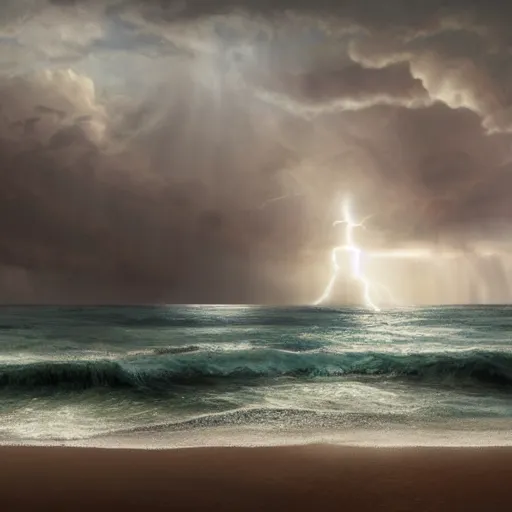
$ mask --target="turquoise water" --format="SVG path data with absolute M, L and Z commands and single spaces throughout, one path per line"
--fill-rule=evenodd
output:
M 88 440 L 111 436 L 177 433 L 188 436 L 200 430 L 203 437 L 219 428 L 257 430 L 269 436 L 277 433 L 330 431 L 338 434 L 364 429 L 432 429 L 486 425 L 509 426 L 512 415 L 512 307 L 448 307 L 397 309 L 376 313 L 360 309 L 332 309 L 317 307 L 285 308 L 222 306 L 160 306 L 156 307 L 22 307 L 0 308 L 0 441 L 11 442 Z

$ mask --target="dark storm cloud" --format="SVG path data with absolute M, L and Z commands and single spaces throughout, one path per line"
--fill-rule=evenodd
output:
M 407 65 L 397 64 L 381 69 L 368 69 L 356 64 L 351 64 L 340 69 L 315 70 L 314 72 L 280 76 L 275 73 L 267 87 L 267 97 L 274 100 L 277 104 L 282 103 L 286 107 L 286 98 L 292 99 L 295 103 L 294 108 L 298 111 L 326 112 L 340 110 L 358 110 L 376 105 L 390 105 L 416 107 L 422 107 L 431 103 L 430 97 L 420 80 L 412 77 Z M 272 96 L 273 89 L 278 95 Z
M 510 37 L 507 27 L 512 18 L 512 9 L 496 1 L 319 1 L 276 0 L 100 1 L 32 1 L 3 2 L 0 8 L 0 267 L 0 281 L 13 297 L 47 301 L 304 302 L 315 296 L 329 248 L 339 234 L 331 229 L 342 193 L 351 192 L 362 215 L 376 213 L 364 242 L 376 248 L 418 243 L 471 247 L 476 235 L 504 239 L 502 224 L 512 218 L 510 187 L 512 112 Z
M 279 251 L 270 241 L 279 237 L 281 223 L 267 219 L 252 221 L 249 211 L 256 208 L 280 187 L 276 173 L 289 156 L 286 151 L 265 140 L 255 140 L 251 118 L 246 111 L 247 101 L 232 94 L 224 99 L 222 113 L 216 113 L 217 106 L 203 89 L 192 104 L 189 95 L 195 84 L 181 74 L 168 98 L 162 91 L 160 97 L 120 116 L 121 127 L 112 126 L 108 110 L 98 99 L 89 79 L 72 72 L 46 72 L 23 78 L 6 79 L 0 88 L 3 103 L 1 196 L 2 239 L 0 257 L 4 264 L 43 271 L 47 274 L 86 275 L 98 282 L 98 296 L 105 300 L 117 296 L 120 301 L 154 300 L 215 301 L 219 297 L 223 300 L 251 301 L 261 269 L 251 267 L 250 254 L 258 244 L 266 244 L 279 259 Z M 52 289 L 64 290 L 62 282 L 55 276 Z M 77 299 L 81 293 L 67 291 L 63 296 Z M 215 135 L 217 123 L 226 125 L 223 133 Z M 249 155 L 241 174 L 237 164 Z M 54 291 L 41 296 L 54 297 Z
M 508 131 L 510 127 L 510 93 L 503 85 L 510 76 L 511 70 L 508 55 L 510 40 L 504 21 L 510 11 L 497 9 L 500 4 L 495 2 L 490 5 L 474 2 L 446 1 L 416 2 L 334 2 L 263 2 L 230 0 L 223 2 L 127 2 L 126 15 L 139 26 L 174 40 L 177 26 L 195 26 L 192 33 L 213 14 L 217 24 L 210 31 L 221 39 L 228 33 L 231 42 L 262 38 L 262 30 L 248 30 L 250 20 L 264 20 L 266 16 L 279 30 L 272 31 L 268 48 L 286 69 L 290 56 L 279 43 L 279 31 L 286 33 L 291 24 L 302 31 L 302 35 L 288 31 L 288 42 L 307 54 L 310 49 L 304 46 L 305 34 L 314 26 L 320 31 L 319 39 L 329 40 L 338 50 L 338 60 L 343 60 L 344 50 L 340 34 L 348 30 L 354 35 L 348 41 L 348 56 L 365 67 L 385 68 L 390 65 L 400 63 L 410 67 L 413 77 L 420 80 L 432 98 L 445 102 L 453 108 L 465 107 L 480 114 L 488 131 Z M 228 30 L 222 26 L 222 21 L 230 13 L 239 13 Z M 337 66 L 333 59 L 327 66 Z M 315 67 L 303 71 L 318 71 Z
M 422 27 L 447 15 L 456 14 L 465 19 L 475 19 L 477 14 L 497 21 L 512 13 L 510 6 L 501 0 L 491 0 L 485 3 L 474 0 L 391 0 L 385 3 L 374 0 L 347 0 L 340 2 L 333 0 L 317 0 L 313 2 L 308 0 L 189 0 L 126 0 L 117 3 L 146 10 L 148 14 L 158 15 L 168 22 L 183 18 L 191 19 L 213 15 L 228 14 L 240 8 L 251 13 L 263 14 L 280 14 L 286 11 L 300 12 L 315 16 L 330 15 L 344 15 L 368 24 L 373 23 L 377 29 L 382 26 L 401 27 Z

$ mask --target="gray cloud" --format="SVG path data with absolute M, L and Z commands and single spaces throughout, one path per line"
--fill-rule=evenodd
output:
M 422 245 L 474 251 L 483 242 L 502 248 L 510 242 L 502 227 L 512 218 L 509 181 L 511 159 L 510 37 L 506 28 L 512 14 L 507 6 L 496 14 L 497 2 L 445 1 L 420 2 L 332 1 L 120 1 L 106 2 L 6 2 L 1 6 L 0 51 L 0 280 L 9 291 L 2 300 L 53 301 L 306 302 L 316 295 L 325 275 L 327 253 L 340 235 L 330 225 L 339 214 L 339 198 L 348 191 L 355 199 L 358 215 L 376 213 L 360 241 L 375 249 Z
M 272 75 L 272 82 L 266 87 L 257 86 L 258 94 L 261 98 L 298 114 L 311 115 L 340 111 L 359 110 L 379 105 L 403 106 L 411 108 L 418 108 L 427 106 L 433 102 L 420 79 L 412 77 L 408 67 L 402 64 L 397 64 L 381 69 L 367 69 L 355 63 L 339 69 L 327 69 L 296 75 Z

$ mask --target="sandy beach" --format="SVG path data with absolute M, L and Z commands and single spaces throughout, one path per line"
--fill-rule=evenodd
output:
M 512 497 L 512 448 L 356 448 L 322 445 L 316 446 L 261 448 L 208 448 L 169 450 L 136 450 L 47 447 L 0 447 L 1 480 L 0 506 L 3 511 L 42 510 L 324 510 L 448 511 L 508 510 Z

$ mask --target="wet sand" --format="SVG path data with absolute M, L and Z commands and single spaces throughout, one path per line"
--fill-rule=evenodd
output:
M 258 448 L 208 448 L 165 450 L 139 450 L 45 447 L 0 447 L 0 511 L 47 510 L 58 511 L 135 510 L 209 510 L 266 511 L 272 510 L 345 511 L 510 511 L 512 500 L 512 448 L 356 448 L 322 445 L 315 446 Z

